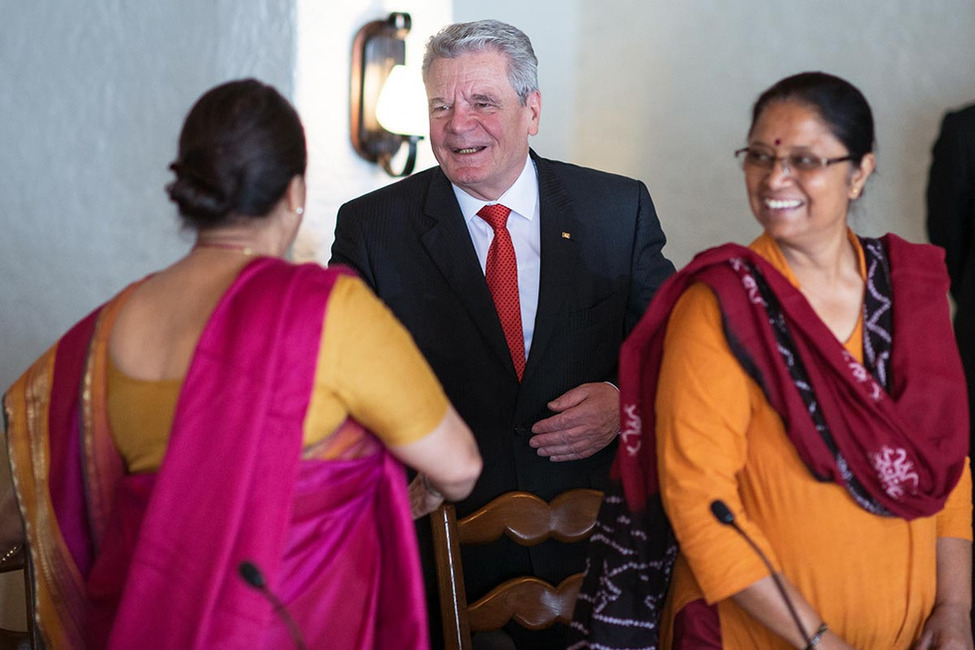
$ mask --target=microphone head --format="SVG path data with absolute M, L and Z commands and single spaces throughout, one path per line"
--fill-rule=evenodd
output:
M 711 502 L 711 510 L 716 519 L 723 524 L 728 525 L 734 524 L 734 515 L 723 501 L 718 499 Z
M 244 561 L 239 564 L 238 569 L 243 580 L 253 587 L 259 589 L 263 589 L 265 586 L 265 581 L 263 575 L 255 564 L 249 561 Z

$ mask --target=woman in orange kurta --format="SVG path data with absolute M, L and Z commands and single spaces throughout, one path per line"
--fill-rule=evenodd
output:
M 620 353 L 621 439 L 617 467 L 624 494 L 607 498 L 573 624 L 588 640 L 571 647 L 718 648 L 971 648 L 971 491 L 964 378 L 952 338 L 942 251 L 887 235 L 879 239 L 859 238 L 849 230 L 847 215 L 874 169 L 872 113 L 863 95 L 846 81 L 824 73 L 804 73 L 779 81 L 756 101 L 747 147 L 740 151 L 751 210 L 765 232 L 748 249 L 733 243 L 705 251 L 663 285 Z
M 840 484 L 819 482 L 807 469 L 786 436 L 781 416 L 772 408 L 758 384 L 743 369 L 728 346 L 716 297 L 705 285 L 693 285 L 679 300 L 668 323 L 657 401 L 657 433 L 661 493 L 681 548 L 673 579 L 670 608 L 673 613 L 701 597 L 718 606 L 722 645 L 729 648 L 770 648 L 790 646 L 735 603 L 732 597 L 769 574 L 753 550 L 732 530 L 716 522 L 709 508 L 698 507 L 720 497 L 738 515 L 736 520 L 830 627 L 855 648 L 907 648 L 916 640 L 937 599 L 937 544 L 939 538 L 971 539 L 970 475 L 967 470 L 938 515 L 911 520 L 873 515 L 855 504 Z M 750 246 L 798 287 L 798 282 L 774 239 L 766 233 Z M 843 345 L 859 362 L 863 362 L 863 318 L 859 318 Z M 848 239 L 857 253 L 861 278 L 867 275 L 859 242 L 852 234 Z
M 700 603 L 688 611 L 683 607 L 699 598 L 717 606 L 720 643 L 725 648 L 819 647 L 900 648 L 952 641 L 971 648 L 969 575 L 971 570 L 971 480 L 967 462 L 940 510 L 928 516 L 884 516 L 859 503 L 845 484 L 817 479 L 797 450 L 781 414 L 732 349 L 717 298 L 706 286 L 693 284 L 677 302 L 667 326 L 656 401 L 656 426 L 661 498 L 681 549 L 672 584 L 663 635 L 678 647 L 693 645 L 694 623 L 680 618 L 704 611 Z M 828 75 L 806 74 L 783 80 L 758 99 L 747 146 L 741 153 L 751 208 L 765 232 L 751 247 L 798 289 L 818 318 L 859 364 L 864 364 L 864 299 L 870 285 L 862 245 L 847 227 L 847 207 L 859 197 L 874 167 L 872 122 L 866 102 L 852 86 Z M 736 531 L 718 522 L 707 506 L 719 498 L 729 507 L 740 527 L 769 557 L 790 596 L 803 629 L 802 634 L 761 560 Z M 956 448 L 960 432 L 948 431 L 942 444 Z M 911 341 L 894 340 L 893 346 L 913 345 Z M 910 310 L 912 305 L 895 304 L 894 310 Z M 913 432 L 934 437 L 944 432 Z

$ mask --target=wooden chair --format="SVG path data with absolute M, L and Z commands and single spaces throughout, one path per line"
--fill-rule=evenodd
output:
M 0 650 L 28 650 L 37 646 L 34 635 L 32 592 L 32 569 L 28 557 L 26 545 L 23 545 L 17 553 L 0 564 L 0 574 L 19 570 L 23 571 L 27 608 L 27 631 L 11 630 L 0 627 Z
M 568 543 L 586 540 L 593 532 L 603 493 L 593 489 L 573 489 L 559 495 L 549 503 L 530 493 L 517 491 L 506 493 L 458 522 L 453 505 L 445 503 L 431 515 L 440 600 L 446 650 L 471 650 L 471 633 L 499 629 L 513 619 L 526 628 L 536 630 L 548 628 L 557 622 L 569 624 L 582 579 L 582 573 L 573 574 L 556 587 L 535 577 L 523 576 L 506 581 L 472 604 L 467 604 L 460 554 L 460 545 L 488 543 L 506 535 L 521 546 L 533 546 L 550 538 Z

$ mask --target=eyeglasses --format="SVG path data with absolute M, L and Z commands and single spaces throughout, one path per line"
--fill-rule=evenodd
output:
M 748 170 L 749 168 L 770 171 L 774 168 L 776 162 L 781 161 L 783 173 L 811 173 L 824 169 L 829 166 L 838 163 L 852 160 L 852 155 L 832 158 L 824 158 L 802 153 L 791 154 L 782 156 L 775 156 L 770 153 L 745 147 L 734 152 L 734 156 L 741 162 L 743 169 Z

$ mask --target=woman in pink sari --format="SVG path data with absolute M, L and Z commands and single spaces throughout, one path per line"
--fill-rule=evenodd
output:
M 8 390 L 4 398 L 7 448 L 35 577 L 35 623 L 48 647 L 187 648 L 236 647 L 422 648 L 428 645 L 422 585 L 402 461 L 421 473 L 412 493 L 414 515 L 426 513 L 442 500 L 467 496 L 482 467 L 476 445 L 404 329 L 358 279 L 343 270 L 291 264 L 281 259 L 294 239 L 304 211 L 306 150 L 301 122 L 291 105 L 274 89 L 251 79 L 224 84 L 206 93 L 188 114 L 168 190 L 186 225 L 197 232 L 195 247 L 175 264 L 132 285 L 76 325 Z M 16 514 L 2 512 L 5 530 Z

